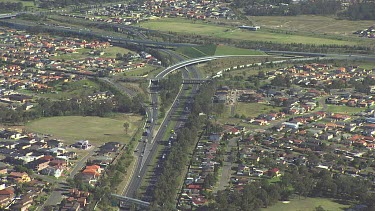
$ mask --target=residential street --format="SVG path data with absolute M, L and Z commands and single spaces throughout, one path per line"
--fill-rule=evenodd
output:
M 91 157 L 94 153 L 95 151 L 95 147 L 92 147 L 92 148 L 88 150 L 88 154 L 86 155 L 77 162 L 71 172 L 69 176 L 69 178 L 74 178 L 75 175 L 81 170 L 82 170 L 82 169 L 86 163 L 86 162 L 90 156 Z
M 42 206 L 38 207 L 37 211 L 42 211 L 45 206 L 52 205 L 56 205 L 60 203 L 63 197 L 64 192 L 66 194 L 69 189 L 65 179 L 63 180 L 59 180 L 59 182 L 56 182 L 55 190 L 51 192 L 48 198 L 44 203 Z M 87 151 L 87 154 L 78 161 L 77 161 L 68 178 L 74 178 L 75 175 L 83 168 L 86 163 L 87 160 L 93 155 L 95 151 L 95 147 L 92 147 L 91 149 Z M 48 177 L 40 175 L 37 176 L 40 177 L 48 182 L 53 182 L 53 180 L 48 178 Z
M 233 161 L 234 163 L 236 159 L 234 156 L 236 155 L 231 155 L 231 148 L 237 146 L 237 142 L 239 139 L 239 137 L 236 137 L 229 140 L 228 144 L 224 158 L 224 162 L 221 176 L 217 188 L 213 191 L 215 192 L 226 189 L 228 186 L 228 182 L 230 177 L 232 173 L 232 171 L 231 169 L 233 165 Z

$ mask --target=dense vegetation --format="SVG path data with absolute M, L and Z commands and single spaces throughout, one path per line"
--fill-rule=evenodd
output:
M 340 14 L 340 17 L 347 18 L 354 20 L 375 20 L 375 3 L 373 2 L 360 2 L 362 3 L 351 4 L 348 9 Z
M 369 210 L 373 210 L 374 204 L 372 198 L 374 194 L 369 191 L 370 181 L 344 175 L 335 174 L 326 170 L 314 171 L 309 171 L 308 167 L 304 166 L 296 167 L 296 166 L 289 169 L 281 178 L 280 182 L 272 183 L 270 184 L 266 179 L 259 182 L 255 182 L 245 185 L 241 191 L 236 190 L 232 191 L 229 190 L 219 191 L 215 198 L 215 202 L 209 205 L 203 207 L 198 210 L 250 210 L 260 210 L 260 208 L 270 206 L 281 200 L 288 200 L 292 194 L 296 194 L 302 197 L 323 197 L 362 203 L 369 205 Z
M 161 111 L 163 111 L 163 109 L 171 105 L 176 96 L 179 91 L 180 87 L 182 83 L 182 77 L 181 73 L 175 73 L 177 74 L 172 74 L 168 76 L 168 78 L 160 80 L 159 83 L 160 92 L 159 93 L 161 100 Z
M 86 96 L 82 98 L 78 98 L 62 100 L 53 100 L 46 98 L 40 98 L 36 100 L 36 106 L 30 110 L 24 110 L 23 105 L 14 110 L 13 109 L 9 109 L 5 106 L 0 106 L 0 122 L 14 124 L 24 122 L 42 117 L 61 116 L 77 115 L 88 116 L 105 116 L 112 112 L 127 112 L 144 113 L 143 108 L 139 106 L 143 101 L 143 96 L 137 96 L 132 99 L 122 93 L 108 84 L 97 79 L 93 79 L 100 85 L 100 91 L 109 91 L 116 96 L 112 98 L 92 101 Z
M 322 15 L 337 15 L 341 18 L 349 19 L 354 20 L 375 20 L 375 3 L 371 1 L 356 2 L 351 4 L 347 9 L 343 9 L 341 2 L 342 1 L 332 0 L 302 1 L 298 3 L 293 3 L 289 0 L 234 0 L 231 6 L 238 8 L 243 8 L 246 15 L 259 16 L 292 16 L 305 14 Z
M 16 11 L 22 11 L 23 9 L 23 4 L 20 2 L 1 2 L 0 0 L 0 13 L 6 13 Z
M 283 15 L 290 16 L 300 15 L 304 14 L 323 15 L 331 15 L 336 13 L 341 10 L 341 4 L 339 1 L 323 0 L 318 0 L 316 1 L 306 1 L 296 4 L 285 4 L 278 6 L 272 6 L 258 5 L 258 1 L 253 1 L 253 4 L 249 4 L 249 5 L 245 7 L 244 12 L 245 10 L 246 15 L 259 16 L 268 16 L 272 15 L 283 16 Z

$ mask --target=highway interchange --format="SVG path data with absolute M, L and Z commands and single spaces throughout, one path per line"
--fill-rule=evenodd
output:
M 183 107 L 188 107 L 190 100 L 196 93 L 199 85 L 192 85 L 192 90 L 188 95 L 187 90 L 188 84 L 182 84 L 181 88 L 172 104 L 170 109 L 166 113 L 164 118 L 156 130 L 156 124 L 159 118 L 158 105 L 158 96 L 157 92 L 150 92 L 151 105 L 145 105 L 147 114 L 148 129 L 150 132 L 139 141 L 134 154 L 135 160 L 135 164 L 128 184 L 121 194 L 125 196 L 135 198 L 139 198 L 137 193 L 140 188 L 148 170 L 148 168 L 156 154 L 158 146 L 164 137 L 167 129 L 172 119 L 176 114 L 179 107 L 183 104 Z M 169 54 L 175 58 L 180 62 L 167 68 L 158 74 L 155 79 L 159 80 L 165 77 L 172 72 L 177 70 L 181 70 L 184 79 L 193 78 L 198 79 L 202 77 L 193 65 L 199 63 L 230 56 L 215 56 L 186 60 L 171 50 L 159 49 L 163 52 Z M 267 53 L 272 54 L 285 54 L 292 55 L 309 56 L 314 58 L 307 58 L 293 59 L 288 61 L 300 61 L 317 59 L 356 59 L 375 60 L 374 55 L 327 54 L 303 52 L 277 51 L 263 50 Z M 136 27 L 129 27 L 128 30 L 130 30 L 140 38 L 139 40 L 127 39 L 119 37 L 112 37 L 95 34 L 95 35 L 111 41 L 130 42 L 142 44 L 148 44 L 156 46 L 192 46 L 195 44 L 171 43 L 162 43 L 147 40 L 147 37 L 140 32 L 138 32 Z M 151 182 L 146 192 L 151 193 L 152 187 L 155 183 L 161 171 L 160 167 L 165 156 L 168 152 L 168 147 L 166 147 L 162 153 L 164 155 L 159 157 L 158 165 L 155 167 L 153 177 L 149 179 Z M 175 131 L 182 126 L 184 120 L 189 112 L 182 112 L 181 117 L 180 115 L 175 126 Z M 115 85 L 131 96 L 137 95 L 134 91 Z M 69 28 L 60 28 L 52 27 L 55 30 L 64 31 L 73 31 L 77 32 L 77 29 Z M 147 193 L 141 200 L 149 201 L 150 197 Z M 112 84 L 116 84 L 108 78 L 102 78 Z M 0 18 L 6 18 L 8 14 L 2 14 Z M 281 63 L 287 60 L 280 60 L 273 63 Z M 84 32 L 88 34 L 93 32 Z M 49 30 L 52 28 L 48 26 Z

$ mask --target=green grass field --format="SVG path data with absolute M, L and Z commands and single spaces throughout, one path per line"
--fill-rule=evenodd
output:
M 372 21 L 358 21 L 342 20 L 336 19 L 332 17 L 309 15 L 301 15 L 297 16 L 252 16 L 248 17 L 255 23 L 253 24 L 269 28 L 300 32 L 306 32 L 320 34 L 328 34 L 335 35 L 350 36 L 357 37 L 357 35 L 352 35 L 353 32 L 358 30 L 367 28 L 373 25 L 375 23 Z
M 136 130 L 139 125 L 141 120 L 141 116 L 131 115 L 119 114 L 114 118 L 106 118 L 86 116 L 87 117 L 77 116 L 67 116 L 44 118 L 36 120 L 26 124 L 25 129 L 29 131 L 46 134 L 51 134 L 55 138 L 63 139 L 66 143 L 73 143 L 78 140 L 86 139 L 97 145 L 104 142 L 112 141 L 116 141 L 124 143 L 128 142 L 131 136 Z M 130 126 L 128 130 L 128 134 L 125 133 L 123 126 L 124 122 L 128 122 Z
M 37 94 L 38 96 L 47 98 L 58 99 L 65 99 L 75 97 L 83 96 L 87 96 L 99 91 L 99 85 L 94 82 L 90 80 L 85 79 L 85 80 L 76 81 L 72 82 L 68 82 L 65 86 L 64 83 L 60 83 L 55 86 L 55 88 L 56 92 L 40 93 Z
M 203 45 L 205 46 L 189 47 L 180 47 L 176 49 L 177 52 L 190 58 L 196 58 L 201 57 L 210 56 L 214 55 L 217 47 L 215 46 L 217 45 Z
M 272 111 L 278 111 L 278 110 L 277 106 L 275 109 L 274 107 L 263 104 L 257 103 L 244 103 L 240 102 L 235 104 L 235 114 L 244 115 L 247 117 L 255 117 L 259 115 L 259 114 L 263 114 L 268 113 Z
M 125 72 L 126 76 L 130 76 L 145 77 L 152 77 L 160 72 L 164 69 L 163 67 L 159 67 L 148 65 L 145 66 L 145 67 L 133 69 Z
M 101 56 L 97 55 L 90 55 L 89 52 L 93 50 L 89 49 L 79 49 L 78 48 L 77 53 L 75 53 L 59 54 L 59 55 L 52 57 L 50 59 L 59 60 L 57 59 L 62 60 L 62 59 L 66 60 L 81 59 L 89 57 L 93 57 L 110 58 L 116 58 L 116 55 L 117 53 L 126 54 L 129 52 L 134 52 L 132 51 L 124 48 L 113 46 L 112 46 L 104 49 L 103 48 L 104 55 Z
M 0 0 L 0 2 L 21 2 L 24 8 L 25 7 L 34 7 L 34 1 L 28 1 L 14 0 Z
M 234 47 L 230 46 L 220 45 L 216 47 L 215 55 L 265 55 L 263 52 L 259 51 L 252 50 L 239 48 Z
M 337 113 L 348 114 L 352 114 L 360 112 L 365 110 L 366 108 L 353 107 L 345 106 L 328 105 L 327 106 L 327 111 L 330 112 Z
M 363 44 L 364 39 L 355 39 L 352 37 L 355 40 L 341 40 L 344 38 L 340 38 L 333 36 L 324 36 L 321 34 L 317 34 L 315 35 L 310 33 L 306 34 L 287 34 L 283 31 L 279 32 L 273 32 L 267 29 L 256 31 L 257 32 L 242 30 L 234 27 L 220 26 L 211 24 L 199 21 L 199 22 L 188 21 L 176 18 L 177 19 L 171 19 L 166 18 L 145 22 L 139 24 L 141 27 L 168 32 L 171 31 L 180 33 L 184 33 L 216 37 L 225 38 L 229 38 L 241 40 L 250 40 L 265 41 L 279 43 L 292 43 L 315 44 L 326 44 L 349 45 Z M 367 43 L 371 42 L 366 40 L 366 44 Z
M 321 198 L 303 198 L 303 197 L 300 199 L 296 198 L 291 200 L 290 203 L 286 203 L 278 202 L 277 204 L 267 208 L 262 209 L 262 211 L 314 211 L 316 207 L 321 206 L 326 210 L 329 211 L 339 211 L 349 207 L 349 205 L 346 205 L 340 204 L 329 199 Z

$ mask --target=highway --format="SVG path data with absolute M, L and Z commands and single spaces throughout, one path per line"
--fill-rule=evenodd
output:
M 185 95 L 186 89 L 188 85 L 182 85 L 175 99 L 172 104 L 170 109 L 166 112 L 165 117 L 159 127 L 154 138 L 151 134 L 146 137 L 143 137 L 143 139 L 138 146 L 137 149 L 138 152 L 135 152 L 136 160 L 136 167 L 133 174 L 130 182 L 125 191 L 124 189 L 123 195 L 130 197 L 136 197 L 136 191 L 140 188 L 142 179 L 143 179 L 147 171 L 148 166 L 151 162 L 154 156 L 158 146 L 158 142 L 162 140 L 167 128 L 168 124 L 170 123 L 171 117 L 177 110 L 180 99 Z M 152 116 L 153 120 L 149 127 L 150 130 L 152 131 L 158 118 L 158 112 L 157 108 L 158 102 L 158 93 L 151 93 L 152 106 L 149 118 L 149 122 Z M 189 74 L 188 70 L 183 69 L 183 78 L 188 78 Z M 160 76 L 157 78 L 162 78 L 166 76 Z M 181 123 L 175 125 L 180 127 Z
M 172 115 L 176 112 L 181 98 L 185 96 L 188 85 L 183 84 L 180 89 L 170 108 L 166 113 L 164 118 L 157 131 L 155 137 L 153 134 L 155 123 L 158 119 L 158 93 L 150 92 L 151 102 L 151 106 L 146 109 L 149 123 L 148 130 L 152 132 L 143 137 L 136 149 L 134 154 L 136 158 L 134 171 L 132 173 L 131 178 L 122 195 L 134 198 L 138 198 L 137 193 L 148 170 L 148 167 L 155 155 L 159 143 L 163 138 L 167 128 L 170 122 Z M 174 57 L 179 61 L 178 65 L 173 65 L 173 68 L 168 68 L 161 72 L 163 73 L 157 75 L 155 79 L 161 79 L 166 77 L 169 73 L 178 69 L 181 69 L 183 78 L 186 79 L 190 77 L 189 73 L 192 73 L 194 78 L 200 78 L 200 75 L 198 71 L 195 67 L 191 66 L 196 61 L 184 63 L 184 58 L 172 51 L 164 49 L 159 50 Z M 153 178 L 150 178 L 150 184 L 147 188 L 145 196 L 141 199 L 149 201 L 152 193 L 153 185 L 155 185 L 157 178 L 161 172 L 161 165 L 157 165 L 154 170 Z M 134 33 L 142 39 L 147 39 L 147 37 L 142 33 L 134 29 Z M 190 96 L 195 95 L 198 85 L 193 85 L 193 89 Z M 180 120 L 176 125 L 175 132 L 183 124 Z M 159 159 L 160 162 L 167 153 L 168 148 L 166 147 L 163 153 L 163 158 Z M 181 120 L 185 118 L 184 114 L 180 119 Z

